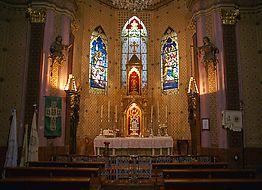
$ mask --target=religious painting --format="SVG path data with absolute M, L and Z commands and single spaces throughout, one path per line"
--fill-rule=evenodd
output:
M 53 138 L 62 136 L 61 135 L 61 116 L 62 102 L 62 98 L 60 97 L 52 96 L 48 96 L 46 97 L 45 98 L 45 121 L 44 136 L 48 138 Z
M 136 95 L 140 94 L 140 75 L 139 71 L 135 68 L 132 68 L 129 73 L 128 80 L 128 92 L 129 92 L 128 94 Z
M 108 63 L 107 46 L 107 39 L 105 34 L 101 26 L 100 26 L 96 28 L 92 34 L 90 44 L 90 66 L 89 70 L 90 86 L 90 93 L 97 94 L 105 94 L 107 90 L 107 74 L 108 76 L 107 67 Z
M 128 109 L 127 112 L 127 124 L 128 132 L 128 136 L 139 136 L 141 132 L 141 110 L 139 106 L 135 103 L 132 103 Z
M 179 72 L 179 52 L 177 39 L 177 35 L 172 28 L 168 28 L 164 34 L 164 35 L 161 41 L 161 83 L 162 95 L 170 95 L 174 94 L 178 92 Z
M 142 21 L 137 17 L 133 15 L 126 23 L 123 28 L 122 33 L 122 77 L 121 82 L 123 86 L 127 86 L 127 76 L 126 69 L 127 69 L 126 65 L 129 61 L 133 55 L 136 55 L 142 63 L 142 75 L 141 73 L 142 79 L 142 88 L 144 88 L 147 84 L 147 52 L 148 36 L 146 28 Z

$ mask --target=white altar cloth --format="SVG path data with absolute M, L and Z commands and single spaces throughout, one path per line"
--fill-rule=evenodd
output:
M 94 139 L 94 144 L 95 154 L 100 154 L 100 148 L 104 148 L 105 146 L 104 142 L 109 142 L 109 148 L 113 149 L 113 156 L 115 153 L 115 149 L 132 148 L 148 148 L 152 149 L 152 155 L 154 155 L 155 149 L 159 148 L 160 150 L 160 154 L 162 154 L 162 148 L 166 148 L 168 149 L 168 153 L 170 156 L 170 149 L 173 148 L 173 141 L 172 137 L 150 137 L 144 138 L 130 137 L 122 138 L 124 137 L 108 138 L 99 136 Z

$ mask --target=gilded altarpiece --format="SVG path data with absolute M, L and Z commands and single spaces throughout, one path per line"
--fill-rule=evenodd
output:
M 126 93 L 123 98 L 122 102 L 124 109 L 124 122 L 123 135 L 127 137 L 143 137 L 144 135 L 144 126 L 145 116 L 144 118 L 145 113 L 144 111 L 147 104 L 144 96 L 142 96 L 141 88 L 142 86 L 142 64 L 138 57 L 134 54 L 126 65 L 127 71 L 127 84 Z

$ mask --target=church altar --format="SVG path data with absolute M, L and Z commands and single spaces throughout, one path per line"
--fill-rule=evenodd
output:
M 171 155 L 171 151 L 173 147 L 173 141 L 172 137 L 162 137 L 164 136 L 158 137 L 146 137 L 142 138 L 136 137 L 120 137 L 110 138 L 101 136 L 97 136 L 94 140 L 94 149 L 95 155 L 100 155 L 100 148 L 105 148 L 105 142 L 110 143 L 109 145 L 109 149 L 112 149 L 112 155 L 116 155 L 116 149 L 140 149 L 138 148 L 145 149 L 151 149 L 151 155 L 154 156 L 155 154 L 155 149 L 159 149 L 159 155 L 163 155 L 163 148 L 167 149 L 167 155 Z

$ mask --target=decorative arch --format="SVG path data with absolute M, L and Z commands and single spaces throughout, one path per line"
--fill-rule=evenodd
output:
M 128 76 L 128 92 L 133 95 L 137 95 L 140 94 L 140 78 L 141 78 L 139 70 L 136 68 L 134 67 L 129 71 Z
M 107 92 L 108 79 L 107 81 L 108 74 L 108 52 L 107 54 L 108 48 L 108 40 L 102 27 L 98 26 L 92 33 L 90 43 L 90 62 L 89 73 L 90 87 L 89 92 L 93 94 L 106 94 Z
M 127 107 L 126 112 L 126 128 L 125 132 L 126 136 L 132 136 L 134 137 L 143 136 L 144 131 L 143 126 L 143 115 L 141 106 L 136 102 L 133 102 Z
M 143 88 L 148 85 L 147 84 L 147 51 L 148 37 L 146 28 L 142 21 L 138 18 L 138 17 L 134 16 L 127 21 L 122 30 L 122 81 L 121 79 L 122 86 L 126 87 L 127 83 L 127 80 L 126 65 L 133 55 L 135 55 L 141 60 L 142 66 L 142 88 Z
M 179 56 L 178 39 L 177 35 L 172 28 L 168 27 L 164 33 L 162 38 L 160 48 L 161 46 L 161 85 L 162 95 L 172 95 L 178 93 L 179 85 Z

